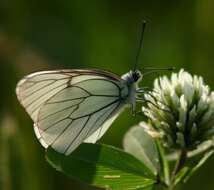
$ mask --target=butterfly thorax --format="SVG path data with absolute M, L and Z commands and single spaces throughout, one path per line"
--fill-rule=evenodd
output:
M 138 87 L 138 81 L 139 83 L 142 79 L 142 75 L 140 71 L 139 70 L 133 71 L 132 70 L 127 73 L 121 76 L 123 77 L 120 77 L 124 80 L 128 88 L 129 92 L 129 96 L 127 98 L 127 103 L 131 104 L 134 111 L 135 108 L 136 96 L 136 90 Z

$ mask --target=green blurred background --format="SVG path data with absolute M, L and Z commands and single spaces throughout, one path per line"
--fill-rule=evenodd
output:
M 145 34 L 144 47 L 140 62 L 140 67 L 174 67 L 178 69 L 182 67 L 189 71 L 203 76 L 208 84 L 214 89 L 213 63 L 214 51 L 214 0 L 181 0 L 177 1 L 165 0 L 122 0 L 93 0 L 89 1 L 79 0 L 62 1 L 40 0 L 0 0 L 0 87 L 0 190 L 7 190 L 69 190 L 85 190 L 94 188 L 70 179 L 51 168 L 45 160 L 44 151 L 36 139 L 32 127 L 33 123 L 17 101 L 15 94 L 15 88 L 17 81 L 25 75 L 35 71 L 42 70 L 73 68 L 99 68 L 109 70 L 120 75 L 132 68 L 137 50 L 139 40 L 140 26 L 141 19 L 149 20 Z M 134 124 L 138 123 L 143 117 L 132 117 L 127 109 L 117 120 L 101 141 L 105 143 L 121 147 L 123 134 Z M 209 190 L 214 190 L 214 158 L 208 161 L 204 166 L 182 189 Z M 146 86 L 151 86 L 154 76 L 145 78 L 142 84 Z

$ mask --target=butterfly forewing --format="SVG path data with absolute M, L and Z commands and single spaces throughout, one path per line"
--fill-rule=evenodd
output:
M 41 72 L 28 76 L 19 83 L 17 89 L 17 94 L 20 101 L 35 122 L 35 130 L 37 137 L 45 148 L 46 147 L 50 146 L 60 153 L 69 154 L 81 143 L 84 141 L 93 143 L 101 137 L 109 127 L 126 103 L 126 99 L 128 96 L 128 88 L 122 79 L 118 76 L 107 72 L 96 70 L 62 70 L 64 71 Z
M 67 84 L 66 84 L 74 75 L 67 76 L 59 72 L 53 72 L 40 72 L 32 74 L 26 77 L 19 82 L 16 89 L 17 96 L 20 102 L 24 107 L 33 120 L 35 122 L 37 118 L 38 112 L 41 107 L 47 100 L 58 92 L 65 88 L 66 88 Z

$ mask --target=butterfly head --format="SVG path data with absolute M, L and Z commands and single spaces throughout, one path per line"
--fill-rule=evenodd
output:
M 123 79 L 126 81 L 130 84 L 139 82 L 142 78 L 142 75 L 140 71 L 138 70 L 134 70 L 136 71 L 131 70 L 131 71 L 123 75 L 122 78 Z

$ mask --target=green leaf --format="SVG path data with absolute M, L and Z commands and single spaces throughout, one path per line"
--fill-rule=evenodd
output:
M 155 184 L 154 186 L 150 186 L 145 188 L 136 189 L 139 190 L 158 190 L 155 188 Z
M 89 184 L 109 189 L 122 190 L 129 190 L 140 189 L 152 186 L 156 182 L 155 177 L 145 165 L 131 155 L 121 150 L 114 147 L 105 145 L 97 144 L 90 144 L 84 143 L 69 156 L 65 156 L 56 152 L 50 148 L 47 151 L 46 157 L 49 163 L 57 170 L 62 172 L 71 177 L 82 181 Z
M 158 153 L 157 148 L 154 141 L 152 137 L 146 133 L 142 127 L 138 126 L 134 127 L 132 127 L 126 134 L 124 138 L 123 144 L 125 151 L 133 155 L 140 160 L 156 175 L 160 168 L 159 157 Z
M 159 155 L 160 165 L 161 169 L 160 170 L 161 176 L 159 177 L 163 177 L 163 179 L 167 186 L 168 185 L 170 184 L 170 175 L 169 170 L 170 172 L 169 163 L 168 161 L 165 153 L 161 143 L 157 140 L 154 142 L 156 142 L 156 146 L 158 150 Z

